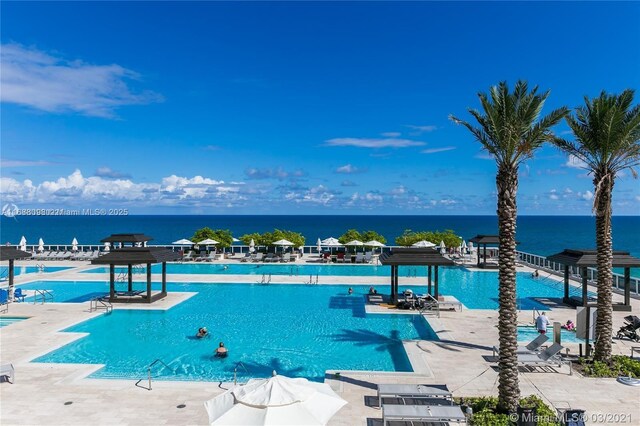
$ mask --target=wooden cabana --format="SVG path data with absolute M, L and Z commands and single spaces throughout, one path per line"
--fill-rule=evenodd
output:
M 479 234 L 474 237 L 468 240 L 476 244 L 477 250 L 477 268 L 498 268 L 498 264 L 488 263 L 487 260 L 487 246 L 499 247 L 499 235 L 487 235 Z M 482 257 L 481 254 L 481 245 L 482 247 Z
M 32 254 L 18 249 L 12 246 L 0 246 L 0 261 L 8 261 L 8 300 L 13 302 L 14 284 L 14 264 L 15 260 L 19 259 L 30 258 Z
M 399 286 L 398 281 L 399 276 L 398 271 L 398 266 L 426 266 L 428 279 L 428 293 L 431 294 L 432 286 L 432 269 L 434 272 L 434 292 L 433 296 L 437 299 L 439 294 L 438 289 L 438 270 L 439 266 L 456 266 L 452 260 L 445 257 L 436 250 L 432 248 L 413 248 L 393 248 L 391 252 L 380 255 L 379 260 L 382 265 L 387 265 L 391 266 L 391 292 L 390 297 L 393 304 L 397 303 L 398 290 Z
M 109 275 L 110 286 L 109 301 L 114 302 L 139 303 L 151 303 L 166 296 L 166 262 L 177 260 L 181 257 L 180 254 L 168 249 L 160 247 L 123 247 L 112 251 L 95 259 L 91 263 L 97 265 L 109 265 L 110 270 Z M 114 234 L 100 242 L 121 243 L 143 244 L 153 238 L 140 234 Z M 146 292 L 139 292 L 133 291 L 133 278 L 132 273 L 133 265 L 146 265 Z M 119 293 L 115 288 L 115 265 L 128 267 L 128 291 Z M 151 282 L 151 272 L 152 264 L 162 263 L 161 291 L 152 295 Z
M 99 241 L 103 243 L 110 243 L 112 246 L 116 243 L 118 243 L 124 247 L 126 244 L 130 244 L 132 246 L 146 246 L 147 241 L 153 240 L 153 238 L 149 236 L 145 235 L 141 233 L 127 233 L 125 234 L 114 234 Z
M 588 294 L 587 290 L 588 284 L 587 268 L 592 267 L 597 267 L 597 250 L 592 250 L 566 249 L 564 251 L 547 257 L 548 260 L 564 265 L 564 293 L 563 302 L 573 306 L 588 306 Z M 613 251 L 612 267 L 617 268 L 624 268 L 624 302 L 621 304 L 613 304 L 613 311 L 631 311 L 630 296 L 630 268 L 635 267 L 640 267 L 640 258 L 631 256 L 629 252 L 623 251 Z M 580 273 L 582 287 L 581 297 L 570 297 L 569 292 L 570 266 L 578 269 Z

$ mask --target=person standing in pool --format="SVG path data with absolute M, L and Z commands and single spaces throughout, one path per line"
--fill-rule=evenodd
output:
M 542 312 L 536 319 L 536 326 L 538 333 L 542 334 L 546 333 L 549 322 L 548 318 L 546 316 L 545 312 Z
M 228 351 L 223 342 L 220 342 L 218 347 L 215 352 L 215 356 L 218 357 L 224 358 L 225 357 L 228 355 Z
M 348 290 L 348 294 L 350 295 L 353 294 L 353 289 L 350 287 Z

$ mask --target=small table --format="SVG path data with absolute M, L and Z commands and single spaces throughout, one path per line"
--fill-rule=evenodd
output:
M 378 387 L 378 392 L 379 406 L 382 407 L 382 398 L 387 397 L 394 397 L 402 399 L 407 398 L 437 398 L 445 400 L 451 405 L 453 405 L 453 398 L 451 393 L 446 385 L 415 385 L 393 384 L 380 384 Z

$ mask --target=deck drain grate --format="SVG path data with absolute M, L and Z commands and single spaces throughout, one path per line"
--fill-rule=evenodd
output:
M 182 409 L 186 407 L 186 404 L 181 404 L 177 406 L 178 409 Z
M 72 405 L 73 403 L 73 401 L 67 401 L 63 404 L 66 405 Z

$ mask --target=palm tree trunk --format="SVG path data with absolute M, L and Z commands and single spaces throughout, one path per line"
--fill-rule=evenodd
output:
M 605 171 L 597 172 L 594 177 L 595 190 L 597 263 L 597 314 L 595 331 L 596 337 L 594 360 L 609 362 L 611 358 L 612 348 L 611 339 L 613 330 L 612 319 L 612 259 L 613 255 L 611 229 L 611 199 L 614 181 L 612 173 Z
M 516 294 L 516 226 L 517 212 L 516 197 L 518 186 L 518 166 L 500 165 L 496 176 L 498 207 L 497 212 L 499 224 L 499 318 L 498 323 L 500 351 L 499 356 L 499 406 L 504 411 L 515 413 L 519 399 L 520 392 L 518 378 L 517 351 L 517 317 Z

